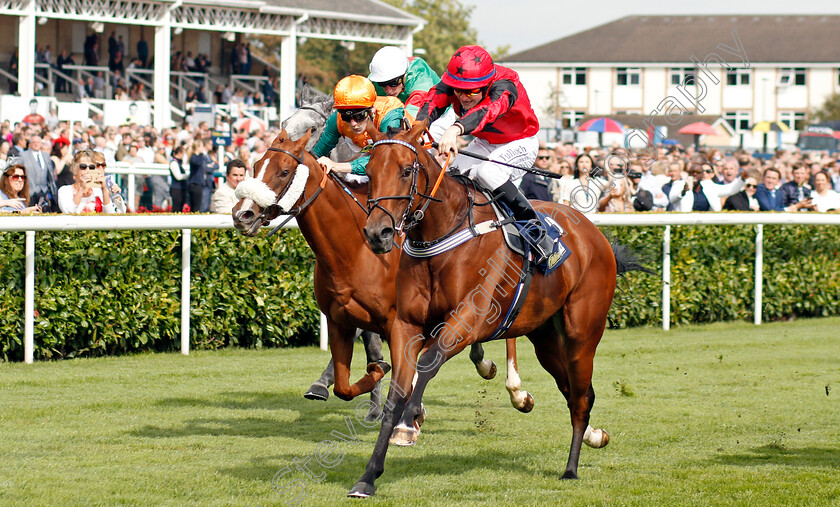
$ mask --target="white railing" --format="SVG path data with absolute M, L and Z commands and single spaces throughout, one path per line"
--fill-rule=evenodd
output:
M 664 330 L 670 329 L 670 320 L 671 244 L 671 225 L 756 225 L 756 238 L 754 322 L 758 326 L 762 321 L 763 257 L 763 225 L 840 225 L 840 214 L 802 213 L 663 213 L 641 214 L 588 214 L 587 217 L 595 224 L 601 226 L 665 226 L 663 241 L 663 257 L 662 326 Z
M 116 174 L 127 175 L 127 206 L 130 211 L 136 211 L 135 206 L 136 187 L 136 175 L 157 175 L 167 177 L 171 174 L 168 164 L 133 164 L 125 162 L 117 162 L 115 165 L 107 169 L 105 173 L 112 174 Z
M 191 234 L 192 229 L 233 229 L 232 215 L 197 215 L 145 214 L 143 215 L 101 215 L 89 216 L 67 215 L 32 216 L 11 216 L 0 218 L 0 231 L 26 232 L 25 254 L 24 337 L 24 361 L 32 364 L 34 357 L 35 264 L 35 245 L 36 231 L 90 231 L 143 230 L 182 230 L 181 315 L 181 352 L 185 355 L 189 354 Z M 296 220 L 291 220 L 285 227 L 297 228 Z M 278 225 L 283 219 L 282 217 L 273 221 L 270 227 Z M 322 349 L 325 328 L 322 316 Z
M 199 215 L 146 214 L 142 215 L 102 215 L 88 216 L 66 215 L 36 216 L 12 216 L 0 218 L 0 231 L 26 232 L 24 357 L 27 363 L 33 363 L 35 231 L 76 231 L 87 230 L 102 231 L 125 230 L 182 230 L 182 259 L 181 350 L 183 354 L 189 354 L 190 262 L 191 229 L 233 229 L 232 217 L 228 215 Z M 640 214 L 590 214 L 585 216 L 598 226 L 664 226 L 663 251 L 662 327 L 667 331 L 670 327 L 670 275 L 671 225 L 756 225 L 756 238 L 754 322 L 757 326 L 763 320 L 761 311 L 763 280 L 763 225 L 840 225 L 840 214 L 800 213 L 666 213 Z M 321 315 L 320 345 L 323 350 L 327 349 L 325 317 Z M 286 227 L 298 227 L 293 219 Z M 271 228 L 281 221 L 282 217 L 272 222 Z

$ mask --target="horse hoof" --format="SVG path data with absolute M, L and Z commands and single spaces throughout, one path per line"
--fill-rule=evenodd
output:
M 347 496 L 353 498 L 367 498 L 373 496 L 375 493 L 375 488 L 372 484 L 368 484 L 363 482 L 357 482 L 353 487 L 348 493 Z
M 396 426 L 393 431 L 389 441 L 389 443 L 393 445 L 406 447 L 416 445 L 420 431 L 419 427 L 415 421 L 414 428 L 403 426 Z
M 576 480 L 579 478 L 578 477 L 576 472 L 567 470 L 561 477 L 561 480 Z
M 424 406 L 421 402 L 421 411 L 417 418 L 415 420 L 416 424 L 417 422 L 418 428 L 422 425 L 426 419 L 427 414 Z
M 587 431 L 585 432 L 583 442 L 588 446 L 592 448 L 604 448 L 609 442 L 610 438 L 608 433 L 601 429 L 593 429 L 587 428 Z
M 533 396 L 529 393 L 527 393 L 526 399 L 524 404 L 521 408 L 517 406 L 517 410 L 523 413 L 529 413 L 534 408 L 535 402 Z
M 494 379 L 497 373 L 497 368 L 496 363 L 492 361 L 485 360 L 475 366 L 480 376 L 485 379 L 488 380 Z M 489 367 L 483 367 L 486 363 L 489 363 Z
M 383 376 L 388 373 L 391 369 L 390 364 L 384 361 L 378 361 L 373 363 L 368 364 L 367 369 L 366 368 L 367 373 L 374 373 L 378 367 L 382 372 Z
M 303 396 L 305 398 L 310 400 L 325 401 L 329 398 L 329 390 L 325 386 L 318 384 L 313 384 L 309 389 Z

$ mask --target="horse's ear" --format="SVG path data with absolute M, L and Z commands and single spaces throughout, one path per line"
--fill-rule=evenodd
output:
M 274 142 L 272 144 L 285 141 L 289 139 L 289 135 L 285 129 L 283 129 L 278 135 Z
M 299 147 L 303 151 L 310 139 L 311 135 L 315 129 L 315 127 L 311 127 L 305 131 L 305 132 L 301 137 L 296 143 L 296 151 Z
M 376 142 L 386 138 L 388 136 L 384 133 L 380 132 L 376 126 L 373 121 L 368 121 L 367 127 L 366 129 L 366 133 L 370 138 L 373 142 Z
M 302 87 L 300 94 L 300 104 L 306 104 L 310 102 L 312 94 L 312 89 L 308 83 Z
M 411 128 L 406 135 L 406 138 L 411 141 L 418 140 L 426 130 L 428 125 L 428 118 L 424 119 L 425 120 L 415 122 Z

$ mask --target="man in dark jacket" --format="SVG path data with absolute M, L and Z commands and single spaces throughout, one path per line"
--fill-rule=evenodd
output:
M 783 195 L 783 205 L 786 211 L 798 211 L 804 208 L 809 210 L 811 205 L 810 199 L 811 189 L 807 183 L 809 176 L 807 166 L 799 165 L 793 168 L 793 180 L 786 183 L 781 186 L 781 190 Z
M 759 204 L 761 211 L 784 211 L 784 195 L 779 186 L 781 179 L 781 174 L 778 169 L 771 167 L 764 170 L 763 183 L 758 185 L 756 192 L 755 197 Z
M 551 182 L 549 178 L 529 172 L 524 175 L 520 186 L 520 190 L 525 196 L 529 200 L 553 201 L 549 188 Z M 547 172 L 551 155 L 547 148 L 540 148 L 536 159 L 534 163 L 534 167 Z

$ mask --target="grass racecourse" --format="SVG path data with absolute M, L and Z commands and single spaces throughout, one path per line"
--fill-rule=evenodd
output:
M 567 457 L 571 428 L 564 400 L 524 339 L 518 343 L 523 384 L 537 398 L 534 412 L 522 415 L 510 407 L 504 384 L 504 343 L 489 343 L 488 354 L 501 367 L 494 381 L 479 379 L 465 353 L 449 362 L 431 384 L 424 400 L 429 414 L 417 447 L 390 449 L 375 498 L 363 502 L 343 496 L 363 472 L 378 430 L 364 427 L 353 415 L 359 401 L 343 402 L 333 397 L 326 403 L 306 401 L 300 396 L 327 363 L 327 354 L 316 349 L 236 350 L 75 360 L 33 364 L 0 364 L 0 505 L 284 505 L 298 500 L 301 505 L 363 504 L 388 505 L 840 505 L 840 318 L 767 324 L 729 323 L 670 330 L 638 329 L 607 332 L 596 355 L 594 383 L 597 398 L 591 422 L 612 434 L 606 449 L 582 449 L 579 481 L 558 481 Z M 356 373 L 362 372 L 361 347 L 357 347 Z M 309 468 L 310 477 L 296 469 L 296 462 Z M 317 452 L 328 467 L 319 464 L 314 456 Z M 359 440 L 352 442 L 350 424 Z

